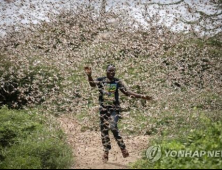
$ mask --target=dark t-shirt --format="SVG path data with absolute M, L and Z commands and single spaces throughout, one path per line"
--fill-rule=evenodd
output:
M 115 78 L 113 79 L 115 80 L 111 81 L 106 77 L 102 77 L 97 79 L 99 91 L 100 92 L 99 99 L 100 105 L 103 107 L 110 107 L 110 106 L 114 107 L 118 107 L 120 105 L 119 98 L 119 89 L 126 89 L 125 85 L 119 79 Z

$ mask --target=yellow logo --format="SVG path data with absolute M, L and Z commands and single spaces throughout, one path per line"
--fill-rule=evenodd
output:
M 110 92 L 112 93 L 116 91 L 117 87 L 117 84 L 110 84 L 109 91 Z

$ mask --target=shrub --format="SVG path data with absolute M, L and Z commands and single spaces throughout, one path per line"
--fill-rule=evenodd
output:
M 160 145 L 162 149 L 162 158 L 156 162 L 152 163 L 146 158 L 137 162 L 133 166 L 133 168 L 146 169 L 166 169 L 170 168 L 177 169 L 219 169 L 222 167 L 222 163 L 221 154 L 219 157 L 215 156 L 216 157 L 211 157 L 207 154 L 200 156 L 200 151 L 210 152 L 221 151 L 222 145 L 222 122 L 212 122 L 208 119 L 204 119 L 206 128 L 201 130 L 196 130 L 190 133 L 186 140 L 175 139 L 171 140 L 164 140 L 160 143 L 156 143 L 156 145 Z M 179 156 L 178 154 L 174 157 L 166 156 L 165 151 L 169 152 L 170 151 L 175 151 L 179 154 L 179 151 L 188 151 L 192 153 L 192 156 L 187 157 Z M 198 152 L 199 156 L 198 155 L 194 156 L 194 152 Z
M 48 121 L 44 118 L 35 114 L 32 110 L 31 114 L 26 111 L 15 111 L 9 110 L 5 107 L 0 110 L 0 168 L 3 169 L 59 169 L 67 168 L 70 165 L 72 157 L 71 150 L 65 142 L 64 134 L 52 124 L 47 123 Z M 47 126 L 47 125 L 53 128 L 48 129 Z
M 0 79 L 1 77 L 0 86 L 0 106 L 6 105 L 10 108 L 18 109 L 27 106 L 32 106 L 44 102 L 47 97 L 53 92 L 58 91 L 58 87 L 60 86 L 60 82 L 62 79 L 55 67 L 45 65 L 44 63 L 40 63 L 40 61 L 36 61 L 31 58 L 29 60 L 26 64 L 21 61 L 17 62 L 15 56 L 12 57 L 0 56 Z

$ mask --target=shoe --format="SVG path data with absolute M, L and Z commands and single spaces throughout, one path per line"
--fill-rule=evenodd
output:
M 123 149 L 122 151 L 121 149 L 123 157 L 125 158 L 129 157 L 129 152 L 125 149 Z
M 108 161 L 109 156 L 108 158 L 109 155 L 109 152 L 105 151 L 102 159 L 104 163 L 107 163 Z

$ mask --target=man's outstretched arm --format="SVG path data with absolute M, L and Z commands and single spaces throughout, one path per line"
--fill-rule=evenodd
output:
M 153 100 L 153 98 L 149 96 L 144 95 L 135 93 L 131 91 L 122 89 L 121 88 L 121 92 L 127 96 L 130 96 L 132 98 L 139 98 L 147 100 Z
M 135 93 L 129 90 L 125 87 L 125 84 L 124 86 L 122 82 L 121 85 L 120 91 L 127 96 L 131 97 L 132 98 L 139 98 L 147 100 L 153 100 L 153 98 L 152 97 L 141 94 Z
M 90 67 L 85 67 L 84 70 L 85 68 L 85 72 L 88 77 L 88 80 L 91 87 L 96 87 L 97 83 L 93 80 L 92 75 L 92 71 Z

